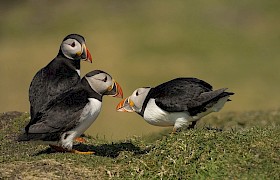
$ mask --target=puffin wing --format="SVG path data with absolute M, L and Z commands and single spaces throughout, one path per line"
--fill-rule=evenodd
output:
M 74 86 L 80 81 L 80 78 L 76 71 L 67 64 L 62 60 L 57 58 L 52 61 L 45 67 L 38 71 L 34 77 L 30 85 L 29 90 L 30 111 L 31 119 L 32 122 L 34 118 L 44 105 L 61 94 L 67 91 Z
M 171 80 L 160 85 L 154 88 L 154 96 L 158 96 L 171 95 L 175 95 L 179 92 L 184 91 L 189 93 L 193 93 L 192 90 L 196 89 L 197 91 L 199 90 L 204 92 L 213 90 L 212 89 L 212 86 L 206 82 L 202 80 L 195 78 L 178 78 Z
M 204 81 L 194 78 L 179 78 L 167 82 L 156 87 L 153 90 L 151 97 L 155 99 L 156 104 L 165 111 L 174 112 L 188 111 L 193 108 L 198 107 L 202 105 L 217 96 L 226 89 L 217 90 L 212 92 L 212 86 Z
M 42 106 L 47 98 L 46 96 L 46 83 L 43 71 L 43 69 L 42 69 L 37 72 L 32 81 L 29 88 L 29 94 L 30 108 L 31 122 L 34 117 L 36 113 L 37 111 L 38 113 L 38 107 L 42 107 Z M 44 98 L 46 98 L 44 101 L 43 96 L 44 94 Z
M 85 92 L 81 90 L 77 91 L 76 89 L 71 91 L 63 94 L 57 98 L 48 103 L 47 108 L 43 111 L 37 114 L 37 116 L 33 119 L 37 122 L 31 125 L 30 125 L 28 130 L 28 134 L 34 134 L 43 135 L 41 136 L 48 139 L 48 135 L 51 136 L 70 130 L 77 126 L 79 122 L 80 116 L 82 112 L 84 107 L 88 101 Z M 54 102 L 57 100 L 57 103 Z

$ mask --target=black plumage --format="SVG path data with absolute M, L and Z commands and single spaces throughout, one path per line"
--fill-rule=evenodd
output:
M 62 93 L 43 105 L 41 109 L 37 112 L 33 118 L 32 125 L 30 122 L 25 128 L 25 132 L 18 137 L 18 141 L 46 141 L 50 144 L 68 151 L 72 150 L 73 140 L 81 135 L 96 119 L 101 111 L 102 97 L 105 95 L 122 98 L 123 94 L 120 85 L 106 72 L 100 70 L 96 70 L 86 74 L 79 82 L 76 86 L 72 87 L 67 91 Z
M 37 72 L 32 81 L 30 85 L 29 91 L 30 111 L 31 119 L 26 129 L 28 131 L 29 126 L 36 123 L 35 117 L 37 116 L 36 114 L 40 111 L 43 106 L 50 101 L 79 83 L 80 79 L 80 75 L 77 72 L 77 70 L 80 70 L 80 59 L 70 59 L 66 57 L 60 48 L 59 52 L 55 58 L 46 66 Z M 85 39 L 81 36 L 77 34 L 71 34 L 67 36 L 62 40 L 64 41 L 70 38 L 77 40 L 81 44 L 85 44 Z
M 102 100 L 101 95 L 91 90 L 86 80 L 83 78 L 81 84 L 76 85 L 76 87 L 72 88 L 66 92 L 65 92 L 58 96 L 54 99 L 49 102 L 42 108 L 43 110 L 38 112 L 33 119 L 33 124 L 29 124 L 28 129 L 24 134 L 19 137 L 19 141 L 37 140 L 50 141 L 57 141 L 63 133 L 70 130 L 74 128 L 79 124 L 79 120 L 83 109 L 89 101 L 88 98 L 93 97 L 99 97 L 100 101 Z
M 139 113 L 142 117 L 144 114 L 145 108 L 148 102 L 153 97 L 157 106 L 166 111 L 171 112 L 180 112 L 187 111 L 192 116 L 205 111 L 223 97 L 235 94 L 230 92 L 225 92 L 226 88 L 215 90 L 213 91 L 211 85 L 204 81 L 196 78 L 178 78 L 171 80 L 155 87 L 150 90 L 145 100 L 141 112 Z

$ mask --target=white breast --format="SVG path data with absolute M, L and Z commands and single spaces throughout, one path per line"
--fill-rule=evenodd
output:
M 212 107 L 208 109 L 204 112 L 198 114 L 194 116 L 190 116 L 188 112 L 187 111 L 181 112 L 168 112 L 163 110 L 155 104 L 155 99 L 150 99 L 148 102 L 143 116 L 146 121 L 150 124 L 157 126 L 173 126 L 173 124 L 175 128 L 180 128 L 188 125 L 188 122 L 195 121 L 196 121 L 208 114 L 212 112 L 216 112 L 219 111 L 224 105 L 226 101 L 227 103 L 228 96 L 221 99 Z
M 102 103 L 98 100 L 93 98 L 89 98 L 89 103 L 85 106 L 80 118 L 79 122 L 81 123 L 74 129 L 73 130 L 78 134 L 75 136 L 79 136 L 86 130 L 87 130 L 96 119 L 99 114 L 101 109 L 101 105 Z
M 58 141 L 58 145 L 69 150 L 71 150 L 73 145 L 73 140 L 77 137 L 78 137 L 88 129 L 95 120 L 99 114 L 101 109 L 101 103 L 99 100 L 92 98 L 88 98 L 89 101 L 84 108 L 80 118 L 79 121 L 80 122 L 78 126 L 77 126 L 73 129 L 62 134 L 62 135 L 59 142 Z M 66 135 L 66 139 L 65 137 Z
M 157 126 L 171 126 L 175 124 L 176 119 L 169 116 L 172 115 L 168 112 L 163 110 L 156 105 L 155 100 L 156 99 L 150 99 L 149 102 L 148 102 L 143 116 L 146 121 L 150 124 Z

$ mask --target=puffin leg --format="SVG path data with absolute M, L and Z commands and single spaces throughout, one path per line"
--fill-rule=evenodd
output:
M 81 137 L 77 137 L 76 139 L 75 137 L 75 141 L 81 143 L 85 143 L 87 141 L 85 139 Z
M 63 148 L 63 147 L 52 145 L 48 145 L 56 151 L 59 152 L 63 152 L 63 153 L 67 152 L 77 154 L 79 154 L 88 155 L 96 153 L 92 151 L 84 152 L 72 149 L 73 150 L 68 150 Z
M 73 149 L 68 152 L 72 153 L 77 154 L 90 155 L 95 153 L 96 152 L 90 151 L 84 152 Z
M 196 125 L 198 120 L 196 121 L 192 121 L 188 128 L 189 129 L 194 129 L 195 125 Z
M 174 125 L 172 132 L 169 134 L 177 134 L 177 129 Z

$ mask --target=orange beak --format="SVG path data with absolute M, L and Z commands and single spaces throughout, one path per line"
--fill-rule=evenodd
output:
M 121 86 L 116 82 L 115 81 L 115 86 L 117 90 L 116 89 L 116 94 L 112 96 L 114 97 L 123 98 L 123 92 Z
M 92 58 L 91 54 L 87 48 L 86 49 L 86 61 L 90 62 L 91 64 L 92 62 Z
M 116 110 L 120 112 L 134 112 L 134 111 L 131 107 L 132 104 L 128 103 L 128 98 L 123 99 L 118 105 L 117 104 Z
M 81 55 L 80 55 L 82 60 L 87 61 L 91 63 L 92 63 L 92 58 L 91 54 L 87 48 L 85 44 L 82 44 L 82 48 L 83 50 Z
M 112 82 L 113 81 L 112 85 L 109 87 L 108 86 L 106 93 L 105 91 L 103 95 L 108 95 L 113 97 L 122 98 L 123 98 L 123 92 L 121 87 L 113 78 Z

